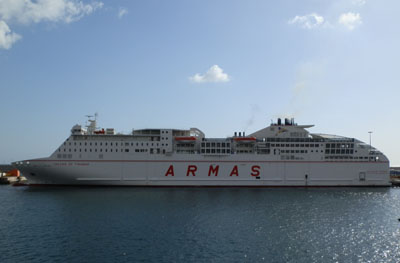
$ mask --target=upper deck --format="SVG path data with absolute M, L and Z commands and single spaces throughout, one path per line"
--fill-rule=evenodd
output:
M 256 158 L 261 158 L 286 161 L 295 160 L 320 161 L 361 161 L 365 162 L 387 160 L 385 156 L 375 148 L 356 139 L 336 135 L 316 134 L 309 133 L 308 129 L 314 125 L 298 125 L 292 120 L 285 119 L 285 123 L 278 119 L 278 121 L 265 128 L 259 130 L 246 136 L 244 132 L 234 132 L 233 136 L 222 138 L 207 138 L 203 132 L 196 128 L 186 129 L 144 129 L 134 130 L 129 134 L 116 134 L 113 129 L 101 129 L 96 127 L 96 121 L 91 121 L 86 130 L 77 124 L 72 128 L 70 137 L 53 153 L 52 158 L 63 159 L 92 159 L 131 158 L 148 156 L 177 155 L 183 156 L 186 154 L 191 156 L 196 155 L 206 158 L 225 158 L 231 156 L 242 156 L 247 159 Z

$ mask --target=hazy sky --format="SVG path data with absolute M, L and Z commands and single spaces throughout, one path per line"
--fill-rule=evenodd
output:
M 400 97 L 400 0 L 283 0 L 279 1 L 255 0 L 169 0 L 116 0 L 110 1 L 44 0 L 0 0 L 0 163 L 50 155 L 69 135 L 73 124 L 85 124 L 85 115 L 97 112 L 99 116 L 99 126 L 127 133 L 133 128 L 200 128 L 209 137 L 223 137 L 232 135 L 234 131 L 252 132 L 269 125 L 272 119 L 285 116 L 294 117 L 299 124 L 315 124 L 311 132 L 343 135 L 369 142 L 368 131 L 372 131 L 372 144 L 388 156 L 392 165 L 400 165 L 400 109 L 399 105 Z

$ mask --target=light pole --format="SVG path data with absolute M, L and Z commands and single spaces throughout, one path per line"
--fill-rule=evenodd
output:
M 369 133 L 370 149 L 371 150 L 372 149 L 371 138 L 372 131 L 367 132 Z

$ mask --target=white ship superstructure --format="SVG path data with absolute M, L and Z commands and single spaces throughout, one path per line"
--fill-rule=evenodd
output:
M 204 133 L 196 128 L 184 130 L 178 129 L 147 129 L 133 130 L 131 134 L 115 134 L 114 129 L 96 129 L 96 119 L 89 119 L 89 124 L 86 129 L 79 125 L 73 127 L 70 135 L 50 157 L 23 161 L 14 163 L 31 184 L 96 185 L 168 186 L 389 186 L 389 162 L 386 156 L 372 146 L 353 138 L 332 135 L 308 133 L 307 129 L 314 125 L 297 125 L 293 119 L 279 120 L 267 127 L 248 135 L 243 132 L 235 132 L 232 137 L 222 138 L 206 138 Z

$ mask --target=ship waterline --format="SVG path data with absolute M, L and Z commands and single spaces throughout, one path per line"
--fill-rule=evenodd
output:
M 31 184 L 103 185 L 162 186 L 338 186 L 389 186 L 389 162 L 385 155 L 373 147 L 353 138 L 319 134 L 310 134 L 306 129 L 313 125 L 296 125 L 293 120 L 285 120 L 284 125 L 279 118 L 278 122 L 247 136 L 243 133 L 236 133 L 230 138 L 206 138 L 200 130 L 152 129 L 135 130 L 129 135 L 114 134 L 112 129 L 96 129 L 96 120 L 92 120 L 85 130 L 78 125 L 74 126 L 69 137 L 50 157 L 23 161 L 14 163 Z

